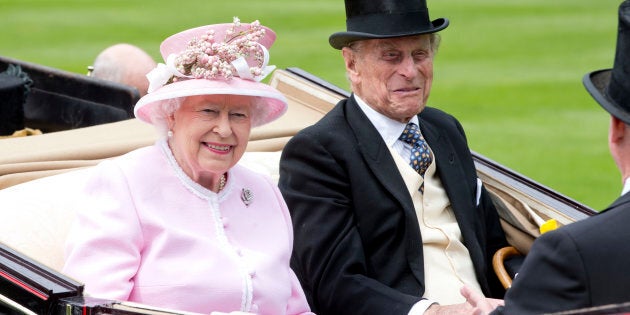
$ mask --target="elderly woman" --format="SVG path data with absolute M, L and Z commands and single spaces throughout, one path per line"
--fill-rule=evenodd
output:
M 268 49 L 275 39 L 275 33 L 257 23 L 241 24 L 236 17 L 234 23 L 204 26 L 172 35 L 161 44 L 161 53 L 166 61 L 148 75 L 151 85 L 149 94 L 140 99 L 135 108 L 135 117 L 162 130 L 164 137 L 155 144 L 104 162 L 93 168 L 81 200 L 82 206 L 67 242 L 64 272 L 85 283 L 86 293 L 91 296 L 142 303 L 160 307 L 198 313 L 311 314 L 301 287 L 289 265 L 293 239 L 290 218 L 281 194 L 271 179 L 236 164 L 246 149 L 251 128 L 274 120 L 286 111 L 286 100 L 280 92 L 258 81 L 273 69 L 267 65 Z

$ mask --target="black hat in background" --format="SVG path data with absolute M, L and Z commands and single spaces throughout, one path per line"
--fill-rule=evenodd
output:
M 357 40 L 368 39 L 388 38 L 433 33 L 441 30 L 447 27 L 449 23 L 448 19 L 444 18 L 440 18 L 430 21 L 426 0 L 345 0 L 346 22 L 347 31 L 334 33 L 329 38 L 330 45 L 336 49 L 340 49 L 352 42 Z
M 630 124 L 630 0 L 625 0 L 619 7 L 619 18 L 616 51 L 613 68 L 594 71 L 587 74 L 583 77 L 583 83 L 586 89 L 601 106 L 612 115 L 623 121 L 627 124 Z

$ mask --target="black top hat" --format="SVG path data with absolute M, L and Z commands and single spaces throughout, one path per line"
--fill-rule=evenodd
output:
M 628 124 L 630 124 L 630 0 L 625 0 L 619 7 L 619 20 L 616 53 L 613 68 L 594 71 L 583 76 L 583 83 L 587 90 L 600 105 L 612 115 L 618 118 Z
M 356 40 L 367 39 L 387 38 L 432 33 L 439 31 L 447 27 L 449 23 L 448 19 L 444 18 L 440 18 L 433 21 L 430 20 L 426 0 L 345 0 L 346 20 L 347 31 L 334 33 L 329 38 L 329 42 L 333 48 L 339 49 Z

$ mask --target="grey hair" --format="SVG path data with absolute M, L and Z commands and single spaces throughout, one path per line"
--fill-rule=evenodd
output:
M 101 52 L 94 61 L 90 75 L 94 77 L 132 86 L 138 89 L 140 96 L 146 95 L 149 83 L 145 75 L 156 67 L 156 63 L 150 55 L 140 48 L 130 44 L 122 43 L 110 46 Z
M 441 40 L 441 38 L 440 34 L 436 33 L 429 33 L 430 48 L 432 53 L 435 54 L 437 53 Z M 359 40 L 351 42 L 347 46 L 347 47 L 356 52 L 358 52 L 362 50 L 365 42 L 365 40 Z
M 159 137 L 166 137 L 169 130 L 168 122 L 167 118 L 180 108 L 185 98 L 176 98 L 164 100 L 153 106 L 153 108 L 149 113 L 149 118 L 158 133 Z

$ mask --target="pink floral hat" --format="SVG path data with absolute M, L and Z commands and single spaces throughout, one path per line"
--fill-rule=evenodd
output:
M 135 106 L 134 113 L 137 118 L 151 124 L 151 110 L 164 101 L 176 98 L 199 95 L 238 95 L 260 97 L 264 104 L 253 109 L 252 126 L 259 126 L 272 121 L 283 115 L 287 108 L 287 101 L 283 94 L 274 88 L 260 81 L 273 71 L 276 67 L 268 65 L 269 59 L 268 50 L 275 40 L 275 32 L 256 21 L 249 24 L 243 23 L 235 16 L 233 23 L 209 25 L 190 29 L 173 35 L 164 40 L 159 48 L 166 63 L 161 63 L 147 75 L 149 82 L 148 94 L 142 97 Z

